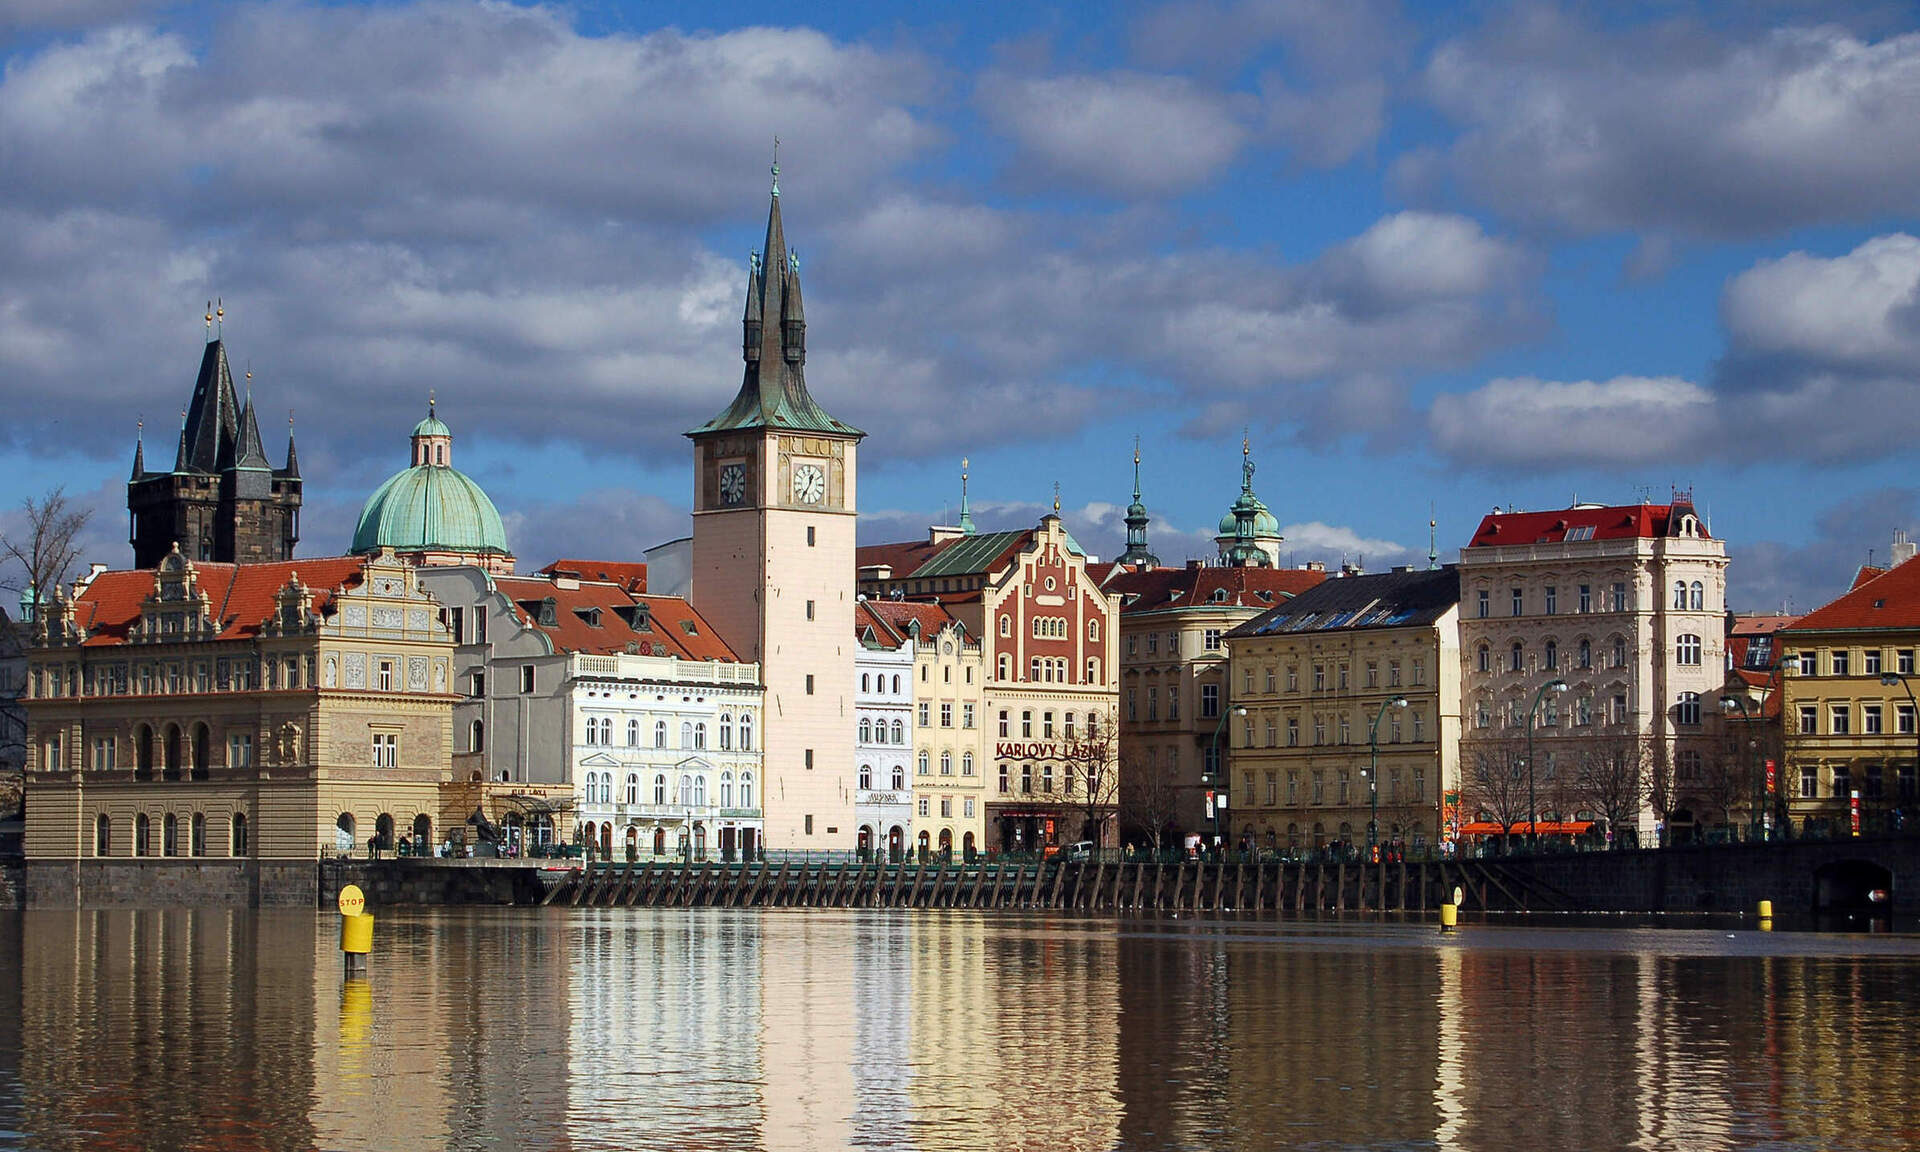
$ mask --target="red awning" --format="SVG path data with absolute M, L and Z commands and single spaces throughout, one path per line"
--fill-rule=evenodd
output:
M 1460 836 L 1530 835 L 1533 827 L 1530 823 L 1522 821 L 1510 826 L 1492 822 L 1473 822 L 1465 824 L 1460 828 Z M 1590 821 L 1541 821 L 1537 829 L 1541 835 L 1580 835 L 1589 831 L 1594 823 Z

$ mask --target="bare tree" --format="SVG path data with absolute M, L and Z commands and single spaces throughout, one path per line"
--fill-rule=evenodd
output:
M 1062 744 L 1061 758 L 1066 776 L 1065 808 L 1078 819 L 1073 839 L 1087 839 L 1102 847 L 1106 846 L 1102 831 L 1118 807 L 1121 790 L 1119 755 L 1119 726 L 1114 709 L 1087 713 L 1087 726 L 1077 737 Z
M 1157 857 L 1163 849 L 1163 841 L 1177 818 L 1181 790 L 1174 771 L 1149 749 L 1142 753 L 1123 753 L 1121 757 L 1121 775 L 1118 799 L 1119 814 L 1124 827 L 1134 829 L 1148 838 Z
M 1604 817 L 1616 835 L 1615 844 L 1621 829 L 1636 827 L 1642 801 L 1648 794 L 1648 780 L 1651 760 L 1647 740 L 1631 732 L 1615 732 L 1582 737 L 1571 743 L 1570 786 L 1576 805 Z
M 0 534 L 0 560 L 9 561 L 0 572 L 0 587 L 20 591 L 32 588 L 37 597 L 45 597 L 65 581 L 79 558 L 80 548 L 77 539 L 90 518 L 91 510 L 74 507 L 65 497 L 63 488 L 57 487 L 37 501 L 30 497 L 21 502 L 26 522 L 24 531 L 17 535 Z M 4 570 L 18 567 L 18 575 L 9 578 Z
M 1461 759 L 1461 805 L 1464 815 L 1470 819 L 1485 818 L 1504 827 L 1510 840 L 1528 817 L 1529 797 L 1526 769 L 1527 746 L 1524 738 L 1491 736 L 1463 740 Z

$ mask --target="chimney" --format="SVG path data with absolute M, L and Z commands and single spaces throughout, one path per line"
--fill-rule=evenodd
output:
M 1902 529 L 1895 529 L 1892 546 L 1890 550 L 1890 566 L 1897 566 L 1914 557 L 1916 553 L 1916 546 L 1909 538 L 1906 532 Z
M 929 527 L 929 543 L 936 545 L 944 542 L 962 537 L 965 533 L 957 526 L 934 525 Z

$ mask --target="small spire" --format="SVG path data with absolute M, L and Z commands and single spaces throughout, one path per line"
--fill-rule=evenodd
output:
M 208 300 L 204 319 L 208 343 L 213 341 L 213 323 L 214 319 L 213 310 L 213 302 Z
M 1141 456 L 1140 447 L 1140 436 L 1136 433 L 1133 453 L 1134 475 L 1133 500 L 1137 503 L 1141 500 L 1140 471 Z
M 216 297 L 214 316 L 217 327 L 216 332 L 216 338 L 223 337 L 224 311 L 222 298 Z
M 771 195 L 776 198 L 780 195 L 779 182 L 779 166 L 778 159 L 779 139 L 777 135 L 774 137 L 773 160 L 771 167 Z
M 132 477 L 136 479 L 145 473 L 144 461 L 144 446 L 143 441 L 144 419 L 137 420 L 136 453 L 132 468 Z
M 435 414 L 436 410 L 436 391 L 430 388 L 429 393 L 429 418 L 436 418 Z
M 299 474 L 294 433 L 294 410 L 290 407 L 288 411 L 288 445 L 284 472 L 288 477 L 297 478 Z
M 1429 525 L 1430 531 L 1429 570 L 1438 570 L 1437 538 L 1437 520 L 1431 517 L 1431 507 Z
M 964 535 L 973 535 L 976 531 L 970 515 L 969 495 L 968 491 L 969 471 L 969 459 L 963 456 L 962 465 L 962 495 L 959 520 L 958 526 Z
M 1057 514 L 1060 510 L 1060 483 L 1055 481 L 1053 487 L 1053 511 Z
M 253 377 L 250 367 L 250 359 L 244 371 L 245 389 L 245 397 L 247 406 L 251 407 L 251 384 Z

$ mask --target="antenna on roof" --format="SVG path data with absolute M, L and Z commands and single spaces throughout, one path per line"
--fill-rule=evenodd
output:
M 1437 559 L 1437 520 L 1433 514 L 1433 505 L 1430 500 L 1430 519 L 1429 523 L 1430 535 L 1430 544 L 1428 556 L 1429 564 L 1429 570 L 1437 570 L 1438 566 Z

